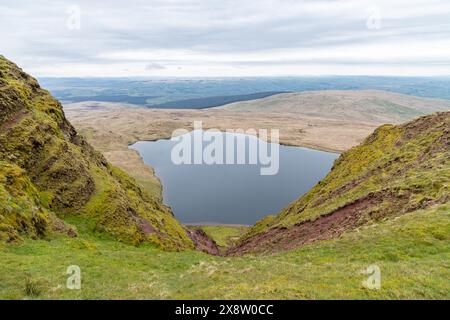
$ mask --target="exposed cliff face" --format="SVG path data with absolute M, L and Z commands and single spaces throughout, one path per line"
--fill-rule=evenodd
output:
M 14 241 L 22 236 L 41 237 L 52 231 L 63 231 L 73 236 L 76 234 L 74 228 L 66 225 L 60 219 L 68 215 L 80 215 L 95 221 L 96 230 L 112 234 L 119 240 L 136 244 L 143 242 L 149 242 L 168 249 L 178 249 L 193 248 L 193 244 L 184 229 L 173 216 L 169 209 L 153 198 L 138 186 L 133 179 L 119 169 L 113 167 L 81 137 L 67 120 L 59 103 L 31 77 L 11 62 L 0 56 L 0 239 L 4 241 Z
M 248 232 L 237 246 L 230 249 L 229 254 L 241 254 L 253 252 L 270 252 L 295 248 L 304 244 L 336 237 L 347 231 L 365 224 L 389 218 L 450 201 L 450 112 L 444 112 L 422 117 L 400 126 L 387 125 L 381 126 L 360 145 L 341 155 L 336 161 L 330 173 L 310 191 L 287 207 L 277 216 L 270 216 L 260 221 Z

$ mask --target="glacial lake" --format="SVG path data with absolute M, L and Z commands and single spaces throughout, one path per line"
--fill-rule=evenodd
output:
M 219 223 L 228 224 L 245 224 L 250 225 L 270 214 L 275 214 L 310 189 L 328 173 L 339 154 L 303 148 L 267 143 L 253 136 L 247 135 L 221 132 L 224 141 L 246 141 L 245 146 L 245 164 L 236 164 L 238 155 L 244 149 L 238 149 L 239 144 L 236 142 L 232 152 L 227 152 L 234 161 L 226 160 L 227 147 L 222 148 L 224 164 L 175 164 L 172 155 L 172 150 L 177 144 L 180 148 L 180 142 L 164 139 L 153 141 L 139 141 L 129 147 L 138 151 L 145 163 L 153 167 L 163 186 L 163 200 L 165 204 L 171 207 L 175 215 L 182 223 L 199 224 Z M 249 163 L 251 142 L 258 142 L 258 153 L 263 145 L 267 150 L 266 155 L 272 158 L 279 154 L 278 170 L 276 174 L 270 175 L 261 175 L 261 167 L 268 167 L 267 157 L 265 162 Z M 192 131 L 180 137 L 190 138 L 192 150 L 190 159 L 194 162 L 194 156 L 195 145 L 194 132 L 202 134 L 206 131 Z M 212 142 L 201 141 L 201 145 L 203 149 Z M 269 153 L 277 148 L 279 152 Z M 216 155 L 217 150 L 211 154 Z M 272 159 L 272 164 L 277 162 Z

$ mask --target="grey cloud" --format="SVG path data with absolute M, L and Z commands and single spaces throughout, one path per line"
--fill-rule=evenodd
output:
M 450 37 L 450 26 L 448 22 L 450 7 L 446 0 L 401 1 L 395 6 L 381 0 L 382 18 L 382 30 L 368 30 L 366 26 L 367 8 L 372 2 L 351 0 L 331 1 L 262 0 L 258 1 L 216 0 L 167 1 L 157 0 L 147 1 L 141 0 L 96 2 L 84 0 L 74 1 L 17 0 L 7 4 L 0 4 L 0 34 L 2 38 L 1 53 L 23 63 L 31 69 L 45 62 L 50 68 L 52 63 L 104 64 L 108 62 L 97 57 L 103 53 L 130 50 L 188 50 L 206 53 L 231 53 L 236 54 L 278 49 L 316 49 L 331 50 L 335 47 L 348 47 L 350 51 L 354 45 L 377 44 L 401 41 L 413 43 L 433 40 L 447 42 Z M 70 30 L 66 28 L 67 6 L 78 5 L 81 11 L 81 30 Z M 164 62 L 150 62 L 143 60 L 145 71 L 168 69 Z M 329 62 L 345 64 L 353 62 L 335 59 Z M 420 5 L 427 9 L 421 14 Z M 241 66 L 247 62 L 234 64 Z
M 158 63 L 152 62 L 150 63 L 149 63 L 145 66 L 145 70 L 162 70 L 166 68 L 164 65 Z

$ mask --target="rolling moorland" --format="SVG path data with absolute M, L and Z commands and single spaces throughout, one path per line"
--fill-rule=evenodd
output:
M 450 112 L 433 113 L 400 125 L 382 125 L 363 141 L 342 154 L 327 177 L 276 216 L 264 219 L 251 228 L 232 231 L 217 227 L 204 228 L 207 233 L 180 225 L 167 208 L 161 204 L 157 191 L 149 192 L 150 185 L 143 186 L 121 170 L 114 167 L 83 138 L 66 119 L 60 104 L 32 78 L 4 58 L 0 58 L 0 298 L 110 299 L 159 298 L 270 298 L 275 299 L 368 298 L 449 298 L 450 254 Z M 361 282 L 368 277 L 361 272 L 374 263 L 381 268 L 382 286 L 380 290 L 366 289 Z M 67 266 L 79 265 L 82 272 L 82 290 L 69 290 L 65 287 Z M 207 236 L 213 236 L 222 247 L 221 254 Z M 84 128 L 88 141 L 95 141 L 95 135 Z M 207 254 L 193 248 L 215 253 Z
M 336 90 L 362 90 L 368 88 L 417 96 L 431 98 L 450 99 L 450 93 L 448 89 L 450 85 L 450 77 L 397 77 L 375 76 L 321 76 L 317 77 L 304 76 L 300 77 L 265 77 L 185 78 L 127 78 L 39 78 L 40 84 L 51 92 L 53 96 L 64 104 L 72 102 L 90 101 L 119 102 L 123 104 L 156 105 L 177 106 L 187 99 L 199 99 L 207 105 L 210 97 L 217 97 L 244 96 L 255 93 L 268 92 L 294 92 Z M 216 99 L 212 99 L 210 106 L 215 105 Z
M 192 129 L 193 120 L 202 120 L 204 129 L 215 128 L 222 130 L 256 128 L 254 129 L 280 128 L 280 140 L 282 144 L 306 147 L 328 151 L 343 152 L 358 144 L 379 126 L 386 123 L 401 123 L 432 112 L 450 110 L 450 100 L 421 98 L 402 94 L 371 90 L 360 91 L 323 91 L 281 94 L 251 101 L 234 103 L 222 107 L 199 110 L 183 109 L 148 109 L 135 106 L 97 102 L 87 102 L 63 105 L 66 116 L 82 135 L 113 164 L 130 174 L 153 195 L 160 196 L 160 184 L 149 167 L 144 164 L 139 154 L 127 146 L 141 140 L 154 140 L 170 137 L 173 130 L 179 128 Z

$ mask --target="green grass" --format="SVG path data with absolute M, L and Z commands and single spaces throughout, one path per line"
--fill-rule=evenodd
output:
M 264 219 L 251 228 L 245 237 L 249 237 L 275 227 L 288 227 L 304 221 L 316 219 L 321 216 L 332 213 L 339 209 L 356 201 L 377 193 L 383 201 L 370 205 L 358 214 L 363 218 L 373 220 L 406 212 L 425 207 L 429 203 L 440 203 L 445 202 L 450 191 L 450 152 L 447 144 L 449 131 L 443 130 L 450 125 L 450 112 L 423 117 L 399 126 L 385 125 L 380 127 L 361 144 L 345 152 L 336 160 L 330 173 L 320 182 L 314 186 L 311 190 L 282 210 L 277 216 Z
M 293 251 L 269 256 L 216 257 L 193 251 L 177 252 L 165 252 L 147 245 L 136 247 L 119 243 L 106 234 L 91 234 L 89 222 L 80 218 L 71 218 L 68 222 L 77 226 L 80 236 L 74 239 L 59 235 L 45 240 L 26 240 L 21 244 L 10 244 L 0 247 L 0 298 L 5 299 L 162 299 L 166 298 L 211 299 L 321 299 L 343 298 L 348 299 L 409 299 L 413 298 L 450 299 L 450 293 L 450 204 L 428 210 L 414 212 L 395 219 L 363 227 L 340 238 L 307 246 Z M 368 277 L 360 272 L 374 263 L 381 268 L 381 290 L 372 290 L 364 288 L 361 283 Z M 66 270 L 69 265 L 79 265 L 82 273 L 82 290 L 70 290 L 66 288 Z
M 222 247 L 228 247 L 234 243 L 246 232 L 248 228 L 247 226 L 220 225 L 214 226 L 201 226 L 200 228 L 211 238 L 216 242 L 216 244 Z

